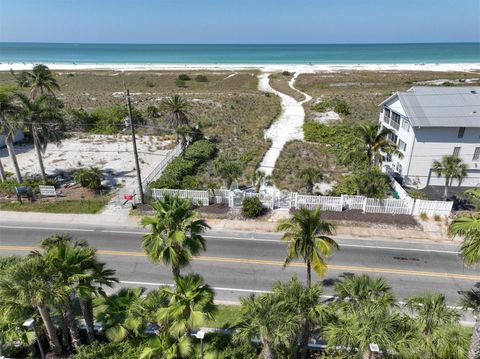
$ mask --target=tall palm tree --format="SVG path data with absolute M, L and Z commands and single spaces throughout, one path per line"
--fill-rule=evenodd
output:
M 480 262 L 480 219 L 477 217 L 472 216 L 468 217 L 458 217 L 453 220 L 449 228 L 449 235 L 454 236 L 459 235 L 465 237 L 461 245 L 459 255 L 467 266 L 474 266 Z M 477 358 L 480 354 L 480 291 L 475 289 L 466 293 L 463 300 L 463 306 L 472 309 L 475 316 L 475 323 L 469 351 L 469 358 L 472 359 Z
M 160 105 L 160 109 L 164 112 L 166 112 L 165 120 L 167 124 L 167 126 L 175 130 L 182 126 L 185 126 L 189 124 L 189 119 L 192 115 L 189 111 L 190 107 L 189 103 L 185 99 L 179 95 L 174 95 L 163 100 Z M 178 133 L 177 135 L 177 143 L 178 141 Z
M 448 187 L 452 185 L 453 180 L 456 179 L 460 182 L 467 176 L 467 170 L 468 166 L 456 155 L 444 155 L 440 161 L 434 160 L 432 164 L 432 168 L 435 174 L 440 177 L 443 176 L 445 177 L 444 195 L 443 196 L 446 201 L 448 197 Z
M 280 301 L 271 294 L 266 294 L 258 296 L 253 294 L 248 297 L 241 298 L 242 314 L 241 316 L 242 320 L 234 333 L 233 338 L 234 342 L 250 345 L 253 338 L 259 338 L 261 347 L 261 354 L 264 359 L 273 359 L 276 348 L 280 346 L 288 346 L 290 339 L 298 332 L 301 327 L 301 317 L 288 311 L 287 305 L 284 301 Z
M 177 338 L 186 334 L 190 334 L 192 329 L 200 327 L 206 319 L 212 319 L 216 308 L 213 302 L 214 298 L 214 291 L 206 284 L 201 276 L 197 274 L 190 274 L 183 277 L 179 277 L 175 279 L 175 289 L 167 287 L 162 290 L 170 300 L 167 306 L 159 309 L 157 313 L 157 321 L 168 324 L 170 334 Z
M 152 206 L 156 212 L 154 216 L 143 217 L 140 223 L 143 226 L 150 226 L 151 231 L 143 237 L 141 245 L 146 254 L 153 263 L 163 263 L 171 266 L 174 279 L 179 277 L 181 268 L 187 266 L 193 257 L 206 248 L 205 240 L 202 236 L 203 232 L 210 228 L 203 219 L 198 219 L 198 213 L 192 209 L 192 203 L 188 200 L 179 198 L 178 196 L 170 196 L 166 195 L 163 199 L 152 204 Z
M 311 287 L 311 270 L 312 266 L 318 276 L 322 276 L 326 273 L 327 269 L 326 259 L 329 258 L 334 250 L 340 248 L 334 240 L 327 236 L 332 234 L 334 230 L 334 225 L 321 219 L 321 211 L 319 206 L 311 210 L 305 209 L 301 209 L 295 212 L 291 219 L 281 220 L 277 227 L 277 231 L 285 232 L 282 237 L 282 241 L 288 242 L 287 254 L 284 263 L 284 268 L 295 258 L 301 257 L 306 264 L 307 268 L 307 286 Z
M 300 174 L 300 178 L 306 183 L 307 193 L 311 195 L 313 194 L 313 188 L 315 183 L 323 178 L 323 176 L 321 172 L 318 168 L 312 167 L 306 167 L 301 169 Z
M 358 126 L 358 132 L 368 157 L 370 167 L 376 164 L 381 164 L 384 160 L 383 154 L 395 154 L 401 158 L 403 155 L 398 149 L 396 144 L 391 141 L 388 137 L 391 132 L 389 129 L 383 128 L 378 124 L 363 124 Z
M 19 86 L 25 88 L 30 88 L 30 98 L 34 100 L 37 96 L 48 95 L 55 96 L 55 91 L 60 89 L 58 83 L 53 74 L 47 66 L 42 64 L 39 64 L 34 66 L 31 72 L 25 71 L 21 71 L 19 74 L 15 74 L 12 70 L 11 73 L 16 79 Z
M 44 182 L 47 180 L 43 160 L 43 156 L 50 141 L 59 142 L 64 133 L 62 111 L 63 103 L 59 100 L 49 95 L 42 95 L 32 100 L 23 94 L 16 94 L 22 105 L 22 111 L 19 113 L 29 129 L 34 141 L 34 146 L 36 153 L 41 175 Z
M 463 309 L 468 310 L 469 308 L 473 312 L 475 319 L 475 323 L 471 338 L 470 349 L 469 347 L 468 358 L 471 359 L 477 359 L 480 355 L 480 289 L 473 289 L 468 291 L 463 294 L 461 302 Z
M 144 323 L 142 319 L 141 296 L 142 292 L 142 288 L 123 288 L 118 292 L 106 297 L 98 297 L 95 301 L 96 306 L 95 310 L 98 320 L 105 329 L 105 334 L 110 341 L 114 342 L 118 342 L 122 341 L 129 336 L 135 336 L 141 333 Z
M 17 182 L 22 183 L 23 179 L 21 173 L 16 156 L 13 144 L 13 139 L 16 130 L 17 130 L 21 127 L 16 118 L 20 111 L 20 107 L 15 102 L 13 88 L 5 86 L 1 86 L 0 89 L 0 134 L 5 137 L 5 142 L 9 156 L 12 162 L 12 166 L 15 172 Z M 3 166 L 0 161 L 0 178 L 3 183 L 6 179 L 5 172 Z
M 45 327 L 51 350 L 58 356 L 62 349 L 56 331 L 50 312 L 51 306 L 63 302 L 64 298 L 64 292 L 60 290 L 61 286 L 55 274 L 57 272 L 42 257 L 36 256 L 32 256 L 23 260 L 13 267 L 4 275 L 0 276 L 0 297 L 4 300 L 8 300 L 12 306 L 28 306 L 36 310 L 40 316 Z

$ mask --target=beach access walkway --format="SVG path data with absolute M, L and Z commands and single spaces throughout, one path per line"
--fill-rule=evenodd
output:
M 301 101 L 297 101 L 292 97 L 286 94 L 273 89 L 270 85 L 269 78 L 270 73 L 266 72 L 259 75 L 259 90 L 262 91 L 277 94 L 281 99 L 282 111 L 278 119 L 276 119 L 269 129 L 265 130 L 265 139 L 271 139 L 272 145 L 265 154 L 259 166 L 258 170 L 262 171 L 267 175 L 271 175 L 282 150 L 286 143 L 293 140 L 303 140 L 303 128 L 305 113 L 302 104 L 311 100 L 311 96 L 298 90 L 294 86 L 295 81 L 300 73 L 298 71 L 289 82 L 289 86 L 294 90 L 304 95 L 305 99 Z

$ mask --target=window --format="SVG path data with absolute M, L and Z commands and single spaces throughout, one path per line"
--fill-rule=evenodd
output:
M 398 136 L 392 132 L 389 132 L 387 136 L 388 139 L 392 142 L 396 144 L 397 144 Z
M 401 116 L 399 114 L 392 112 L 391 113 L 391 118 L 390 125 L 397 130 L 399 129 L 401 120 Z
M 402 172 L 402 166 L 401 164 L 397 162 L 396 167 L 396 169 L 399 175 L 400 174 L 401 176 Z
M 453 155 L 455 156 L 459 156 L 460 154 L 461 147 L 454 147 Z
M 458 133 L 458 138 L 463 138 L 464 136 L 465 131 L 465 127 L 460 127 Z
M 383 119 L 385 123 L 389 123 L 390 119 L 390 110 L 386 108 L 384 108 L 384 119 Z
M 480 147 L 476 147 L 474 151 L 474 152 L 473 156 L 472 161 L 478 161 L 480 158 Z
M 407 119 L 403 119 L 402 122 L 402 127 L 405 131 L 409 132 L 410 129 L 410 125 L 408 120 Z
M 406 151 L 406 146 L 407 146 L 405 142 L 400 139 L 399 138 L 398 147 L 399 149 L 404 152 Z

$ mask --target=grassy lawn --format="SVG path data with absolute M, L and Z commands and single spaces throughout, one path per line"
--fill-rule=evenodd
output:
M 204 325 L 205 327 L 218 328 L 229 328 L 233 326 L 238 323 L 241 319 L 241 307 L 238 305 L 218 305 L 218 310 L 216 314 L 214 319 L 207 321 Z
M 312 167 L 319 168 L 323 173 L 326 181 L 331 180 L 335 180 L 341 176 L 341 172 L 346 170 L 337 164 L 337 160 L 335 156 L 329 152 L 327 146 L 321 144 L 299 141 L 292 141 L 286 144 L 282 151 L 272 175 L 273 183 L 280 189 L 287 189 L 291 191 L 297 191 L 301 193 L 306 191 L 306 184 L 300 177 L 301 170 L 306 167 Z
M 93 214 L 97 213 L 108 203 L 109 197 L 101 197 L 101 198 L 78 200 L 61 200 L 49 202 L 33 202 L 33 203 L 25 201 L 23 203 L 13 202 L 0 202 L 0 210 L 8 211 L 29 212 L 61 213 Z
M 480 73 L 412 71 L 344 71 L 332 73 L 300 74 L 295 84 L 298 89 L 311 95 L 314 101 L 320 97 L 335 97 L 346 100 L 352 113 L 343 117 L 347 123 L 362 121 L 378 121 L 378 105 L 394 92 L 406 90 L 419 82 L 440 79 L 448 81 L 463 80 L 470 78 L 478 78 Z M 307 119 L 311 118 L 311 103 L 304 104 Z M 478 81 L 471 84 L 462 83 L 468 85 L 478 86 Z
M 305 99 L 304 95 L 294 90 L 290 87 L 288 83 L 293 77 L 293 75 L 284 75 L 280 72 L 276 73 L 270 75 L 269 80 L 270 78 L 270 86 L 276 90 L 286 94 L 292 97 L 298 101 L 301 101 Z

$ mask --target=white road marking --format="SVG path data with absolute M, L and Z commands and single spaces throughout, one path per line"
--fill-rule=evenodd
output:
M 0 226 L 0 228 L 13 229 L 25 229 L 44 230 L 67 231 L 80 232 L 93 232 L 96 230 L 92 229 L 88 229 L 70 228 L 47 227 L 37 227 L 17 226 Z
M 234 288 L 216 287 L 211 287 L 215 290 L 222 291 L 247 292 L 248 293 L 271 293 L 271 291 L 264 290 L 244 289 Z M 120 283 L 127 284 L 141 285 L 150 286 L 173 286 L 173 284 L 169 283 L 162 283 L 148 282 L 126 281 L 120 281 Z
M 340 243 L 339 242 L 340 248 L 341 251 L 341 247 L 349 247 L 378 249 L 397 250 L 403 251 L 422 252 L 427 252 L 442 253 L 453 254 L 458 255 L 459 251 L 438 250 L 432 249 L 410 248 L 393 247 L 383 246 L 378 246 L 360 245 L 356 245 Z
M 135 231 L 129 231 L 111 230 L 102 230 L 99 232 L 106 233 L 110 233 L 125 234 L 142 235 L 143 235 L 149 232 L 147 232 Z

